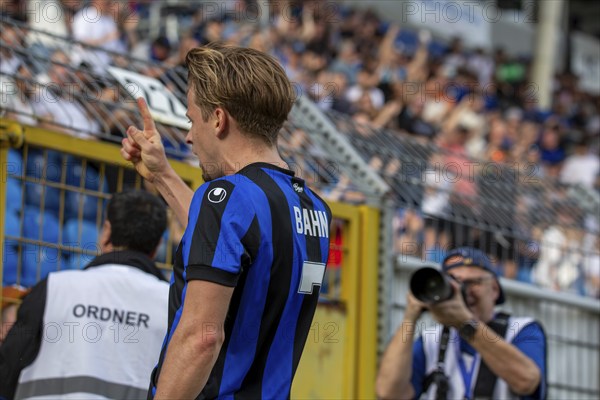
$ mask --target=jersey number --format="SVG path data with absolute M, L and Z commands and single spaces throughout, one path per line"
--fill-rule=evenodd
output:
M 325 264 L 315 262 L 305 261 L 302 267 L 302 274 L 298 292 L 304 294 L 312 294 L 315 286 L 321 286 L 323 281 L 325 270 Z

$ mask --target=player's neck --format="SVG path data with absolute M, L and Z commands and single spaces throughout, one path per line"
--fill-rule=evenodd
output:
M 225 156 L 223 161 L 224 175 L 228 175 L 236 173 L 240 170 L 248 165 L 255 163 L 267 163 L 275 165 L 281 168 L 289 169 L 288 164 L 281 158 L 277 149 L 275 146 L 270 147 L 266 146 L 248 146 L 233 153 Z

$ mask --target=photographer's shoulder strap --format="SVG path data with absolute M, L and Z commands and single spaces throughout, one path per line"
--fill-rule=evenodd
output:
M 428 374 L 425 378 L 423 382 L 423 393 L 427 392 L 427 391 L 432 383 L 436 382 L 438 385 L 436 396 L 436 398 L 441 398 L 445 399 L 447 393 L 439 393 L 447 391 L 447 387 L 439 388 L 441 381 L 439 378 L 441 374 L 441 378 L 445 378 L 444 365 L 445 356 L 447 349 L 449 340 L 450 332 L 450 328 L 444 325 L 442 332 L 439 349 L 437 366 L 435 370 Z
M 497 377 L 489 368 L 483 360 L 481 360 L 478 376 L 474 392 L 474 399 L 492 399 L 493 393 L 496 383 Z M 510 315 L 500 311 L 493 320 L 487 324 L 496 334 L 503 338 L 505 337 L 508 326 Z

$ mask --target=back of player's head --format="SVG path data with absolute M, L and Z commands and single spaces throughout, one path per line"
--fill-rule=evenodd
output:
M 106 216 L 111 226 L 111 232 L 110 241 L 114 247 L 122 247 L 141 252 L 148 255 L 152 254 L 158 245 L 167 225 L 167 218 L 166 207 L 162 200 L 146 191 L 138 190 L 127 190 L 113 195 L 107 206 Z
M 188 52 L 186 59 L 188 74 L 189 90 L 193 90 L 196 105 L 201 109 L 204 121 L 216 107 L 223 107 L 237 123 L 242 132 L 260 138 L 271 146 L 276 143 L 277 136 L 290 111 L 295 99 L 295 92 L 283 69 L 273 57 L 256 49 L 218 44 L 210 44 L 203 47 L 194 48 Z

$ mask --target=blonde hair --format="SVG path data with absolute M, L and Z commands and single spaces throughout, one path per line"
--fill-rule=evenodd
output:
M 278 133 L 286 119 L 295 99 L 295 92 L 283 69 L 273 57 L 254 49 L 218 44 L 209 44 L 208 46 L 196 48 L 189 51 L 186 57 L 188 72 L 189 89 L 194 91 L 196 104 L 201 110 L 204 120 L 207 121 L 210 114 L 216 107 L 222 107 L 234 118 L 243 132 L 261 138 L 270 145 L 275 145 Z

